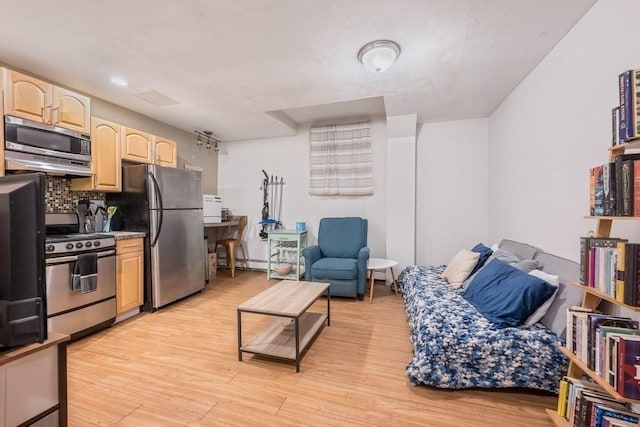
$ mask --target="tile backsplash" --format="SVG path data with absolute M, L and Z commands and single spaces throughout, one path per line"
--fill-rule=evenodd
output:
M 46 213 L 74 213 L 79 200 L 85 199 L 98 200 L 105 200 L 105 192 L 71 191 L 71 180 L 66 178 L 48 176 L 45 194 L 45 209 Z

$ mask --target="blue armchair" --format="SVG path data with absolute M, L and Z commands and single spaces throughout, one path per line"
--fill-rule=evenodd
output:
M 362 299 L 366 288 L 367 276 L 366 264 L 370 253 L 367 243 L 368 220 L 357 217 L 346 217 L 342 218 L 324 218 L 320 220 L 318 235 L 318 244 L 304 249 L 303 254 L 305 262 L 305 280 L 309 281 L 330 283 L 330 292 L 332 296 L 355 297 Z

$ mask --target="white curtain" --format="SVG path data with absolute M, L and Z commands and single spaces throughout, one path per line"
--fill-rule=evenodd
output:
M 368 120 L 359 122 L 324 126 L 310 127 L 310 175 L 309 194 L 319 196 L 367 196 L 373 194 L 372 151 L 371 147 L 370 126 Z

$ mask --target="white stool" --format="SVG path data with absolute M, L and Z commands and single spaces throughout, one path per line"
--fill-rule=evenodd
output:
M 372 302 L 373 297 L 374 281 L 374 276 L 375 270 L 385 270 L 389 268 L 392 278 L 392 282 L 393 286 L 396 296 L 398 295 L 396 281 L 393 269 L 394 266 L 398 265 L 397 261 L 379 258 L 369 258 L 367 264 L 367 268 L 370 272 L 370 305 Z

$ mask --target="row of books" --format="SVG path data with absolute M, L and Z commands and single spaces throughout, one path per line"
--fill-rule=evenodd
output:
M 623 154 L 616 157 L 614 162 L 607 163 L 593 167 L 589 171 L 590 212 L 590 216 L 640 216 L 640 153 Z
M 618 76 L 619 98 L 619 107 L 612 109 L 612 144 L 615 145 L 640 137 L 640 69 L 631 69 L 624 72 Z
M 640 243 L 629 243 L 626 239 L 612 238 L 580 237 L 580 271 L 579 280 L 581 284 L 598 290 L 614 298 L 619 302 L 632 306 L 640 306 Z
M 560 381 L 557 413 L 568 421 L 568 426 L 579 427 L 626 427 L 637 426 L 640 419 L 638 414 L 632 412 L 628 405 L 617 401 L 607 394 L 598 384 L 586 379 L 580 379 L 565 377 Z
M 567 348 L 581 360 L 597 375 L 602 378 L 622 396 L 632 399 L 640 399 L 640 335 L 639 322 L 630 318 L 599 313 L 582 307 L 570 307 L 567 313 Z

